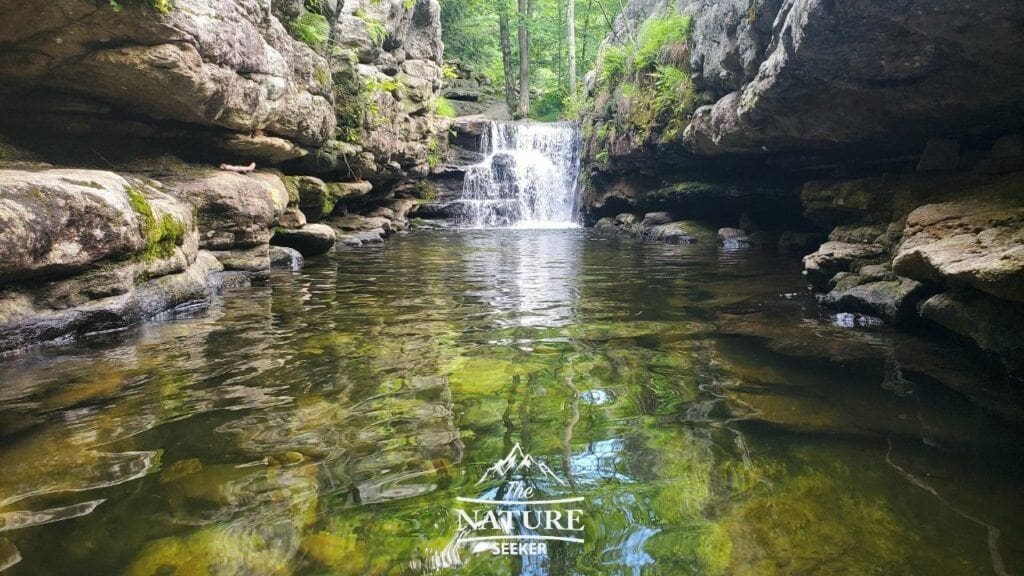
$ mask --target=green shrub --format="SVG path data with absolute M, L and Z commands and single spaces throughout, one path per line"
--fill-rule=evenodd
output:
M 633 66 L 638 71 L 651 70 L 662 59 L 665 50 L 677 44 L 682 44 L 688 41 L 692 24 L 690 16 L 671 13 L 667 16 L 659 18 L 652 18 L 645 22 L 638 34 Z
M 325 48 L 329 39 L 330 30 L 330 26 L 326 18 L 322 15 L 310 12 L 303 14 L 292 22 L 290 26 L 292 32 L 294 36 L 312 48 L 318 50 Z
M 455 118 L 457 114 L 453 106 L 447 99 L 442 96 L 437 98 L 434 107 L 434 113 L 438 116 L 450 118 Z
M 628 58 L 628 54 L 625 47 L 615 46 L 606 46 L 602 53 L 599 78 L 601 83 L 608 87 L 612 86 L 623 78 L 627 70 Z
M 426 180 L 420 180 L 415 184 L 415 189 L 418 197 L 423 200 L 432 201 L 437 200 L 439 196 L 439 193 L 434 183 Z
M 435 136 L 431 136 L 428 142 L 428 153 L 427 160 L 428 166 L 432 169 L 439 167 L 443 161 L 443 152 L 441 149 L 441 143 Z

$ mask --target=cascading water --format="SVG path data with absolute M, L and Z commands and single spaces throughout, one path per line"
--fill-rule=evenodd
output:
M 467 168 L 460 205 L 460 224 L 479 228 L 502 227 L 540 228 L 561 228 L 578 226 L 578 181 L 581 141 L 578 130 L 574 125 L 566 123 L 506 123 L 498 124 L 491 122 L 489 134 L 482 139 L 481 151 L 485 156 L 482 162 Z

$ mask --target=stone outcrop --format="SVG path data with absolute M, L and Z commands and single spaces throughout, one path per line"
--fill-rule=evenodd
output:
M 872 315 L 897 323 L 919 323 L 922 319 L 939 325 L 1000 356 L 1016 370 L 1022 351 L 1019 323 L 1024 310 L 1024 182 L 1020 173 L 1001 176 L 960 176 L 946 179 L 929 176 L 809 183 L 803 190 L 809 216 L 823 223 L 845 222 L 833 228 L 831 240 L 804 258 L 805 274 L 814 286 L 825 293 L 820 301 L 827 306 Z
M 1024 65 L 1016 53 L 1024 17 L 1014 6 L 995 1 L 967 4 L 950 0 L 930 3 L 927 7 L 869 0 L 838 3 L 821 0 L 727 2 L 708 7 L 697 1 L 688 6 L 695 19 L 691 64 L 697 83 L 718 96 L 717 102 L 697 109 L 682 138 L 689 149 L 699 154 L 752 153 L 839 149 L 879 142 L 887 152 L 900 148 L 917 152 L 932 135 L 961 130 L 963 116 L 971 117 L 973 128 L 1005 128 L 1005 118 L 1019 118 L 1024 94 Z M 928 157 L 950 158 L 947 154 Z
M 631 0 L 617 20 L 586 83 L 589 102 L 583 114 L 586 174 L 585 209 L 602 230 L 629 231 L 642 225 L 614 214 L 669 211 L 679 219 L 702 220 L 724 228 L 720 240 L 726 246 L 746 247 L 755 234 L 779 231 L 778 247 L 802 251 L 806 277 L 824 305 L 926 330 L 949 329 L 1014 366 L 1021 353 L 1017 328 L 1002 319 L 1018 317 L 1024 296 L 1024 226 L 1021 215 L 1024 160 L 1024 61 L 1018 56 L 1024 12 L 996 0 L 968 3 L 943 0 L 922 6 L 901 2 L 802 0 Z
M 10 352 L 37 342 L 63 340 L 86 334 L 118 330 L 172 309 L 202 307 L 220 287 L 265 278 L 270 268 L 269 243 L 273 229 L 289 200 L 282 177 L 272 173 L 197 172 L 178 175 L 164 182 L 116 172 L 78 169 L 46 169 L 42 170 L 0 170 L 0 247 L 3 274 L 0 278 L 0 353 Z
M 4 4 L 0 43 L 6 46 L 0 61 L 0 77 L 6 80 L 0 103 L 4 108 L 39 108 L 48 113 L 76 113 L 89 108 L 57 105 L 25 98 L 26 93 L 69 93 L 97 103 L 93 110 L 104 117 L 130 111 L 151 118 L 225 129 L 225 146 L 243 146 L 253 158 L 278 157 L 283 141 L 245 136 L 260 133 L 299 145 L 316 147 L 332 135 L 335 125 L 328 62 L 311 48 L 290 36 L 285 24 L 269 12 L 269 4 L 251 0 L 176 0 L 172 3 L 121 2 L 117 3 L 69 0 L 42 4 L 13 0 Z

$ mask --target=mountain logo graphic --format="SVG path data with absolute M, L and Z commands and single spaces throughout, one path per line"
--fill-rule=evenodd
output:
M 476 483 L 477 486 L 489 480 L 499 479 L 503 480 L 512 472 L 529 472 L 538 473 L 551 479 L 561 486 L 565 486 L 566 482 L 557 476 L 547 465 L 524 452 L 519 443 L 516 443 L 505 457 L 497 461 L 488 468 Z

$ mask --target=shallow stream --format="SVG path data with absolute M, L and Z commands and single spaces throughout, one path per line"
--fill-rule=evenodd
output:
M 32 353 L 0 363 L 0 562 L 10 574 L 737 574 L 963 575 L 1024 572 L 1024 437 L 997 370 L 951 343 L 900 334 L 862 318 L 822 311 L 806 291 L 796 257 L 710 246 L 665 246 L 599 238 L 579 230 L 417 231 L 380 246 L 341 251 L 296 273 L 276 272 L 268 286 L 230 290 L 205 311 L 147 324 L 131 333 Z M 545 554 L 502 556 L 451 546 L 458 531 L 457 497 L 494 496 L 478 479 L 517 444 L 564 482 L 537 480 L 538 494 L 583 497 L 583 543 L 551 541 Z

